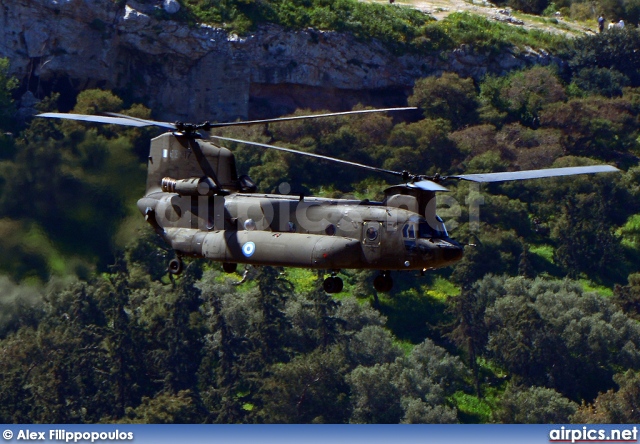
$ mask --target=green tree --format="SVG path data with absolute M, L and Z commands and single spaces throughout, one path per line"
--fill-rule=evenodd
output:
M 449 298 L 447 311 L 455 317 L 450 327 L 451 331 L 447 335 L 467 356 L 474 380 L 476 393 L 480 397 L 480 384 L 478 359 L 483 353 L 488 340 L 488 329 L 485 323 L 485 315 L 486 311 L 502 293 L 500 282 L 491 276 L 486 276 L 481 283 L 486 286 L 480 291 L 480 282 L 475 283 L 473 287 L 464 289 L 459 296 Z
M 640 273 L 634 273 L 628 276 L 628 285 L 623 286 L 618 284 L 615 285 L 613 299 L 612 297 L 612 302 L 619 306 L 625 314 L 635 319 L 640 320 Z
M 592 67 L 613 69 L 629 78 L 632 86 L 640 86 L 640 76 L 638 68 L 640 67 L 640 54 L 635 50 L 640 42 L 640 32 L 629 26 L 621 30 L 615 29 L 611 32 L 606 32 L 575 39 L 566 55 L 569 60 L 569 64 L 574 72 L 578 72 L 582 69 Z M 623 12 L 620 10 L 608 14 L 609 17 L 622 17 Z M 614 4 L 620 5 L 620 2 L 608 2 Z
M 349 416 L 349 387 L 345 380 L 345 375 L 348 371 L 348 365 L 340 349 L 334 345 L 324 350 L 319 348 L 309 353 L 296 356 L 290 362 L 273 366 L 268 377 L 264 381 L 260 393 L 263 408 L 259 413 L 260 422 L 279 423 L 345 423 Z
M 241 423 L 251 411 L 243 408 L 245 395 L 250 384 L 246 380 L 244 373 L 247 357 L 252 351 L 252 344 L 245 334 L 249 324 L 248 313 L 235 304 L 229 304 L 229 300 L 236 296 L 228 283 L 222 284 L 216 282 L 216 274 L 211 271 L 204 274 L 197 286 L 202 292 L 203 308 L 206 314 L 207 333 L 204 339 L 202 360 L 199 371 L 199 379 L 200 395 L 205 406 L 209 411 L 208 422 L 219 423 Z M 251 302 L 246 296 L 241 302 L 242 306 L 252 311 L 256 310 L 255 306 L 248 307 Z
M 567 102 L 558 102 L 544 107 L 540 113 L 540 121 L 542 126 L 548 128 L 555 128 L 562 131 L 561 142 L 566 154 L 600 158 L 605 160 L 615 158 L 619 152 L 625 152 L 635 148 L 638 126 L 631 103 L 623 99 L 606 99 L 602 97 L 595 96 L 582 99 L 573 99 Z
M 125 417 L 122 421 L 124 423 L 157 424 L 179 424 L 196 423 L 200 422 L 199 411 L 193 400 L 192 394 L 189 390 L 185 390 L 173 395 L 166 393 L 162 393 L 153 398 L 143 397 L 140 405 L 135 408 L 128 408 Z
M 619 240 L 614 234 L 613 229 L 607 219 L 602 196 L 595 194 L 569 196 L 562 207 L 562 211 L 552 230 L 552 236 L 556 241 L 558 246 L 554 256 L 556 262 L 572 277 L 576 277 L 583 273 L 591 275 L 607 270 L 615 274 L 621 271 L 616 264 L 618 258 L 622 256 Z
M 578 408 L 577 404 L 564 397 L 555 390 L 541 387 L 520 387 L 510 384 L 500 400 L 496 418 L 497 422 L 513 424 L 560 424 L 567 423 Z
M 631 370 L 616 375 L 614 379 L 619 388 L 617 391 L 612 390 L 599 394 L 592 404 L 583 404 L 571 419 L 573 423 L 586 423 L 591 424 L 600 423 L 625 424 L 638 423 L 640 419 L 640 373 Z
M 555 71 L 549 67 L 534 66 L 535 67 L 512 73 L 508 75 L 499 77 L 490 75 L 485 78 L 480 85 L 480 93 L 479 98 L 482 104 L 479 112 L 484 121 L 500 126 L 504 123 L 518 121 L 526 127 L 537 128 L 539 124 L 539 115 L 542 108 L 552 103 L 563 102 L 566 98 L 564 88 Z
M 0 58 L 0 130 L 5 131 L 9 131 L 14 128 L 15 108 L 12 96 L 12 92 L 17 88 L 18 82 L 16 78 L 9 75 L 9 68 L 10 66 L 8 58 Z M 5 148 L 5 143 L 9 143 L 3 134 L 0 138 L 0 147 Z
M 538 127 L 538 115 L 543 106 L 551 103 L 562 102 L 566 97 L 565 91 L 560 81 L 555 73 L 551 68 L 537 66 L 526 70 L 509 75 L 509 86 L 500 92 L 504 101 L 508 103 L 508 109 L 524 126 Z
M 476 89 L 472 79 L 463 79 L 453 73 L 443 73 L 441 77 L 427 77 L 416 81 L 413 92 L 408 101 L 409 105 L 419 107 L 423 112 L 425 117 L 434 119 L 441 118 L 449 120 L 455 129 L 477 122 L 477 111 L 479 104 Z
M 541 15 L 544 10 L 548 7 L 549 3 L 547 0 L 508 0 L 507 4 L 513 8 L 520 10 L 527 13 Z
M 31 219 L 36 220 L 53 244 L 65 254 L 82 256 L 85 262 L 94 263 L 99 262 L 103 270 L 112 259 L 114 248 L 113 238 L 117 232 L 131 205 L 142 195 L 144 188 L 144 166 L 140 164 L 133 150 L 133 133 L 116 133 L 114 128 L 107 127 L 87 129 L 86 125 L 78 122 L 56 122 L 51 119 L 34 119 L 16 144 L 16 156 L 5 164 L 0 172 L 4 181 L 0 194 L 0 209 L 5 215 L 15 219 Z M 78 106 L 79 111 L 104 110 L 120 110 L 121 100 L 103 91 L 89 90 L 81 94 Z M 54 106 L 50 101 L 43 101 L 43 107 Z
M 574 75 L 569 89 L 574 95 L 578 97 L 589 94 L 598 94 L 609 98 L 614 97 L 622 96 L 623 92 L 623 88 L 629 84 L 628 77 L 614 69 L 601 68 L 595 67 L 585 67 Z
M 351 388 L 352 396 L 353 412 L 349 422 L 363 424 L 392 424 L 399 423 L 403 416 L 403 410 L 400 398 L 401 394 L 400 390 L 392 381 L 394 373 L 398 371 L 398 366 L 393 364 L 377 364 L 372 367 L 359 366 L 348 375 L 347 380 Z
M 525 385 L 536 385 L 554 389 L 572 400 L 591 399 L 599 391 L 606 390 L 611 387 L 612 379 L 620 365 L 630 368 L 637 368 L 640 362 L 637 345 L 640 341 L 640 329 L 612 303 L 593 293 L 584 293 L 581 287 L 570 281 L 529 280 L 522 278 L 504 278 L 485 277 L 474 290 L 489 295 L 496 295 L 495 301 L 486 308 L 485 321 L 487 329 L 487 341 L 484 353 L 512 374 L 513 381 Z
M 380 157 L 384 160 L 383 167 L 395 170 L 404 170 L 410 167 L 416 173 L 436 172 L 449 169 L 452 164 L 458 159 L 459 155 L 454 143 L 447 137 L 452 128 L 447 120 L 439 118 L 433 119 L 427 118 L 411 124 L 401 123 L 395 126 L 390 134 L 388 144 L 395 149 L 384 148 L 384 153 Z

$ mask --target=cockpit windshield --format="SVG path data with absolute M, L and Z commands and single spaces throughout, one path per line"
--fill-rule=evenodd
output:
M 448 238 L 448 234 L 446 230 L 445 226 L 442 220 L 439 216 L 436 216 L 436 220 L 435 223 L 431 224 L 425 220 L 420 220 L 418 227 L 419 234 L 419 238 Z

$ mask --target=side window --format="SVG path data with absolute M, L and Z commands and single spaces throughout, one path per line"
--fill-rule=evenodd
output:
M 365 221 L 363 224 L 363 229 L 362 240 L 365 245 L 375 247 L 380 245 L 381 241 L 382 234 L 381 230 L 382 226 L 381 222 L 375 221 Z

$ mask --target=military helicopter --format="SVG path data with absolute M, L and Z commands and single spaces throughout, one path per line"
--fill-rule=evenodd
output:
M 449 191 L 441 184 L 451 179 L 478 182 L 494 182 L 620 171 L 613 166 L 603 165 L 480 174 L 433 176 L 391 170 L 283 147 L 213 135 L 212 139 L 284 151 L 398 177 L 400 183 L 385 189 L 383 201 L 354 200 L 258 193 L 256 184 L 246 175 L 237 175 L 234 153 L 203 138 L 202 132 L 226 126 L 260 124 L 292 120 L 367 113 L 412 110 L 417 108 L 406 107 L 354 111 L 224 123 L 173 123 L 141 119 L 119 114 L 95 115 L 45 113 L 38 116 L 139 127 L 156 126 L 170 130 L 150 141 L 146 193 L 137 203 L 139 210 L 156 232 L 177 254 L 168 264 L 168 273 L 179 276 L 183 268 L 182 257 L 189 256 L 219 261 L 227 273 L 235 272 L 238 264 L 298 267 L 329 270 L 330 274 L 322 284 L 328 294 L 342 291 L 344 281 L 336 274 L 342 269 L 371 269 L 380 271 L 373 283 L 378 292 L 389 292 L 393 285 L 391 270 L 430 270 L 450 265 L 462 259 L 464 246 L 450 237 L 442 219 L 436 214 L 435 193 Z

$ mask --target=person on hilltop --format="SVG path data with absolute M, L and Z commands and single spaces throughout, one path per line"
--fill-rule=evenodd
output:
M 604 31 L 604 27 L 605 19 L 603 15 L 600 15 L 598 19 L 598 28 L 600 33 L 602 33 Z

